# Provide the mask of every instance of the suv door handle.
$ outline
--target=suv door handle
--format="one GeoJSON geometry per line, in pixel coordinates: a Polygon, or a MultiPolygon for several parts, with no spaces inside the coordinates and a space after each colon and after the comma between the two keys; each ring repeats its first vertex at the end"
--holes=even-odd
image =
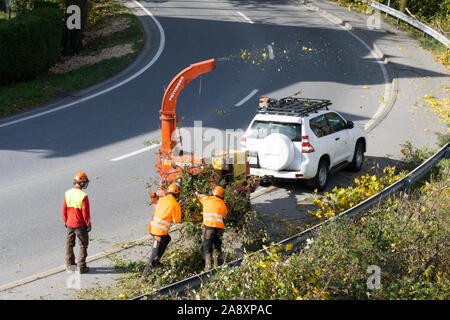
{"type": "Polygon", "coordinates": [[[336,140],[334,141],[337,141],[341,138],[338,137],[334,139],[336,140]]]}

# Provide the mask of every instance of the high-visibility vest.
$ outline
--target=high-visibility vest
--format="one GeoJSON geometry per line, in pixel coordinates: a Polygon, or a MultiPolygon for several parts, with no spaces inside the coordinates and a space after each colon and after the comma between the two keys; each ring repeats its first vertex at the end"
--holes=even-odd
{"type": "Polygon", "coordinates": [[[149,228],[149,233],[156,235],[167,235],[169,231],[172,222],[177,224],[181,219],[181,209],[180,204],[176,201],[175,197],[171,195],[169,195],[160,198],[157,204],[150,223],[149,228]]]}
{"type": "Polygon", "coordinates": [[[203,225],[216,228],[224,228],[224,219],[227,213],[227,208],[223,200],[215,196],[208,196],[200,194],[198,197],[203,206],[203,212],[202,210],[203,220],[203,225]]]}
{"type": "Polygon", "coordinates": [[[90,210],[89,201],[88,197],[86,193],[82,191],[80,186],[76,186],[65,193],[62,214],[62,216],[64,221],[67,226],[73,228],[77,228],[83,226],[91,226],[90,215],[90,210]]]}

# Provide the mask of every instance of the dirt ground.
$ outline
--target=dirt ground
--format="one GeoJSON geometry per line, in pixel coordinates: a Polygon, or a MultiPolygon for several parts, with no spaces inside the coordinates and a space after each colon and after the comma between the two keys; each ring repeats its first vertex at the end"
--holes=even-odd
{"type": "MultiPolygon", "coordinates": [[[[68,72],[72,70],[78,69],[84,66],[94,64],[106,59],[123,56],[133,52],[132,44],[123,44],[103,49],[96,53],[91,55],[81,55],[66,57],[61,61],[53,66],[50,70],[51,73],[59,74],[68,72]]],[[[85,43],[90,40],[97,38],[106,36],[126,29],[130,25],[131,21],[128,17],[118,17],[107,24],[103,24],[97,28],[85,32],[83,42],[85,43]]]]}

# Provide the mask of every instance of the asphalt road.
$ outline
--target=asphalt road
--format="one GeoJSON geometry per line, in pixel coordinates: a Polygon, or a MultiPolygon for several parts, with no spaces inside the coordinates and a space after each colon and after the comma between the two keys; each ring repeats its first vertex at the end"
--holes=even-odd
{"type": "Polygon", "coordinates": [[[182,125],[190,128],[195,120],[201,120],[204,127],[227,129],[246,128],[254,113],[258,97],[268,95],[279,98],[300,90],[302,96],[331,99],[334,107],[349,119],[365,124],[376,112],[385,88],[385,79],[381,68],[366,46],[336,24],[315,13],[298,6],[296,1],[187,0],[183,1],[141,1],[142,5],[152,12],[163,28],[163,34],[157,34],[158,29],[151,17],[143,16],[155,32],[151,39],[155,55],[163,37],[164,41],[162,53],[153,65],[134,79],[106,93],[64,109],[9,125],[6,119],[0,123],[0,285],[8,283],[64,264],[65,230],[61,217],[61,209],[65,190],[71,187],[73,175],[79,171],[85,171],[91,179],[88,191],[91,203],[93,226],[89,251],[91,255],[121,242],[140,237],[146,233],[151,211],[144,182],[158,177],[154,169],[156,149],[121,158],[143,148],[146,140],[159,139],[160,120],[158,112],[165,87],[180,70],[193,63],[212,58],[217,58],[217,69],[191,82],[180,94],[177,105],[177,114],[184,117],[182,125]]]}

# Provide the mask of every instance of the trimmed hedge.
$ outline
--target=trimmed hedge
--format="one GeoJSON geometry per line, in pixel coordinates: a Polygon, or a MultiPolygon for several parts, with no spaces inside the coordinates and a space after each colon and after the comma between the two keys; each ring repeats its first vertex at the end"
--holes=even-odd
{"type": "Polygon", "coordinates": [[[46,3],[30,11],[24,13],[11,20],[0,20],[0,84],[8,84],[17,81],[28,79],[34,77],[47,70],[60,58],[61,52],[61,42],[63,27],[63,14],[56,4],[46,3]]]}

